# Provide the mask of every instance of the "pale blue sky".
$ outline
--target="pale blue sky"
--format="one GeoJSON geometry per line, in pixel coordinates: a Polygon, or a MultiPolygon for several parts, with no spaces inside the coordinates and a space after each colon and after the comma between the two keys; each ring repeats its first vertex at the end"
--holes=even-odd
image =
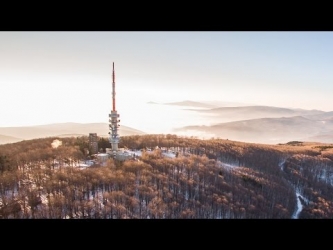
{"type": "Polygon", "coordinates": [[[111,84],[112,62],[115,62],[117,93],[117,110],[121,113],[140,102],[154,101],[163,102],[188,100],[203,101],[239,102],[263,105],[333,111],[333,32],[216,32],[0,32],[0,126],[13,126],[43,124],[58,122],[108,122],[107,116],[111,108],[111,84]]]}

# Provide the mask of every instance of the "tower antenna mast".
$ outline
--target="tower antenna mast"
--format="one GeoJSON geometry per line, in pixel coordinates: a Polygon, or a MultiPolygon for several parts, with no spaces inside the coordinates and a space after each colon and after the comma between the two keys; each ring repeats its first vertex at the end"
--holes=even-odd
{"type": "Polygon", "coordinates": [[[114,63],[113,61],[112,80],[112,107],[111,112],[109,115],[109,128],[110,130],[109,135],[110,133],[109,142],[111,143],[111,147],[113,152],[113,155],[116,156],[118,149],[119,138],[118,129],[120,120],[118,118],[121,116],[117,113],[116,108],[115,88],[115,76],[114,63]]]}

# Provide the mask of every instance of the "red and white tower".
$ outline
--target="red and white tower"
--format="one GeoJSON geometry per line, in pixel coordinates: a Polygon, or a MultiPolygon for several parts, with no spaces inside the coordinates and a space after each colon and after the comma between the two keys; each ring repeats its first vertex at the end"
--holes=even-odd
{"type": "Polygon", "coordinates": [[[120,120],[119,119],[120,115],[117,113],[116,108],[115,88],[115,80],[114,61],[113,63],[112,82],[112,109],[110,114],[109,115],[109,125],[110,133],[109,131],[110,136],[109,137],[109,141],[111,144],[112,150],[114,155],[116,155],[116,153],[118,150],[118,145],[120,137],[119,138],[118,129],[120,120]]]}

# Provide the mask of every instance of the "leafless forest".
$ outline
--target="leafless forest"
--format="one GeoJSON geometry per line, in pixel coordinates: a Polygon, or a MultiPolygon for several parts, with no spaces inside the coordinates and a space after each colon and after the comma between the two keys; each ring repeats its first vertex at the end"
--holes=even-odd
{"type": "MultiPolygon", "coordinates": [[[[89,149],[87,137],[67,138],[48,138],[29,140],[10,144],[0,145],[0,218],[7,219],[17,218],[90,219],[223,219],[275,219],[307,218],[320,219],[333,217],[333,145],[327,144],[292,141],[286,144],[271,145],[244,143],[219,139],[202,140],[194,138],[186,138],[172,135],[123,136],[119,146],[143,151],[141,156],[122,162],[111,159],[104,165],[96,164],[83,169],[75,166],[78,162],[88,159],[87,149],[89,149]],[[175,151],[176,157],[172,158],[165,157],[162,153],[162,149],[175,151]],[[62,140],[62,145],[56,148],[50,146],[55,139],[62,140]]],[[[110,147],[106,140],[101,139],[99,144],[101,148],[110,147]]]]}

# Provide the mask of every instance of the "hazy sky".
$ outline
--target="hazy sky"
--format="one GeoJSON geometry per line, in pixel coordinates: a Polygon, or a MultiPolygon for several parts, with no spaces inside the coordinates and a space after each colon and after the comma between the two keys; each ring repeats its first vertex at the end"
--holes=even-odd
{"type": "Polygon", "coordinates": [[[58,122],[108,122],[107,114],[111,111],[111,84],[112,62],[115,62],[118,112],[130,107],[138,114],[145,110],[138,110],[138,103],[151,101],[166,102],[187,100],[204,101],[238,102],[264,105],[333,111],[333,32],[0,32],[0,126],[14,126],[44,124],[58,122]]]}

